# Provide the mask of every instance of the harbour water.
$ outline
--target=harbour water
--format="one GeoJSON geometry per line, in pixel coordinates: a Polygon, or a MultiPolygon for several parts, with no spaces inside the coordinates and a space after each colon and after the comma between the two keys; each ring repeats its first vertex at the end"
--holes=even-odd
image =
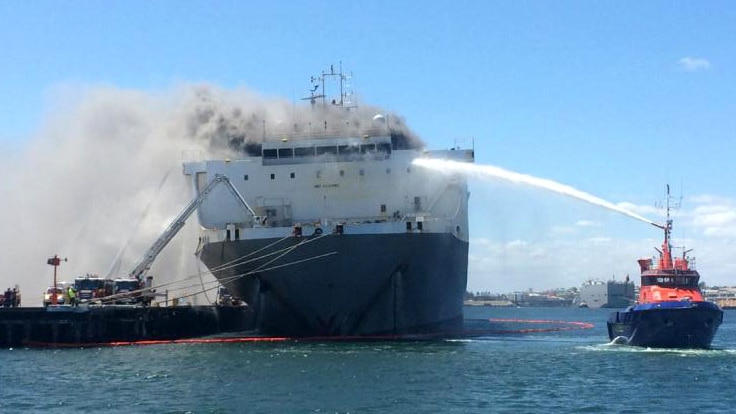
{"type": "Polygon", "coordinates": [[[605,321],[610,310],[569,308],[466,308],[466,319],[551,320],[594,324],[590,329],[501,332],[475,338],[424,341],[231,343],[175,344],[67,349],[39,349],[17,348],[0,350],[0,413],[42,413],[92,412],[125,413],[437,413],[525,413],[530,412],[611,413],[678,412],[720,413],[733,411],[736,403],[736,311],[729,310],[710,350],[654,350],[608,344],[605,321]]]}

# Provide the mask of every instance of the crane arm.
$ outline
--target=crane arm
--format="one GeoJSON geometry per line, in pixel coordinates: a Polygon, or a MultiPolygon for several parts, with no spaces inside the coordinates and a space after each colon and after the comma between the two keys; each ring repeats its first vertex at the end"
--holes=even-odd
{"type": "Polygon", "coordinates": [[[159,254],[173,238],[184,225],[189,216],[201,205],[208,196],[219,184],[224,182],[227,187],[238,201],[253,217],[257,219],[256,214],[226,176],[217,173],[215,176],[205,188],[199,192],[196,198],[189,203],[169,225],[144,255],[143,257],[131,272],[130,277],[142,280],[145,274],[150,268],[153,262],[159,254]]]}

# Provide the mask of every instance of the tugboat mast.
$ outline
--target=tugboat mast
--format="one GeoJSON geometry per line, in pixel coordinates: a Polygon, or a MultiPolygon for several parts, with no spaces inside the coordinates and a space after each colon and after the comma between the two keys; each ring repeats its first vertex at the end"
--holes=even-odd
{"type": "Polygon", "coordinates": [[[659,249],[660,257],[659,269],[672,269],[673,267],[671,237],[672,225],[673,221],[670,215],[670,212],[673,207],[670,202],[671,199],[669,183],[666,186],[666,202],[665,206],[666,214],[666,220],[664,225],[655,223],[652,223],[654,226],[664,230],[664,239],[661,252],[659,249]]]}

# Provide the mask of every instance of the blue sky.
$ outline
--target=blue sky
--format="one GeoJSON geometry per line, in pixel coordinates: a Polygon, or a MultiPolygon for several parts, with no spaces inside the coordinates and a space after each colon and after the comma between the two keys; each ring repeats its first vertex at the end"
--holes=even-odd
{"type": "MultiPolygon", "coordinates": [[[[189,1],[25,1],[0,0],[0,141],[6,158],[32,157],[38,144],[48,137],[51,123],[98,87],[162,96],[182,83],[205,82],[226,89],[245,88],[263,96],[295,101],[308,94],[309,77],[339,62],[354,75],[351,83],[361,102],[399,112],[431,148],[448,148],[458,139],[472,140],[478,162],[564,183],[661,222],[655,202],[663,202],[665,183],[682,202],[675,214],[675,242],[693,248],[702,277],[709,284],[736,285],[736,268],[729,258],[736,253],[736,174],[732,165],[736,157],[736,6],[729,1],[598,1],[318,2],[295,5],[291,2],[189,1]]],[[[636,258],[652,255],[662,239],[658,229],[607,210],[547,192],[493,180],[471,181],[471,267],[468,289],[499,291],[575,286],[587,279],[637,274],[636,258]]],[[[24,198],[23,186],[15,183],[3,190],[24,198]]],[[[52,251],[33,251],[43,261],[52,251]]]]}

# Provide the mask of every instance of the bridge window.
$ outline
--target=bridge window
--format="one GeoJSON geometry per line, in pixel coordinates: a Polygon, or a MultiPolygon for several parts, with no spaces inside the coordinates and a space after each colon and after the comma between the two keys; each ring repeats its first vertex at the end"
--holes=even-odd
{"type": "Polygon", "coordinates": [[[313,147],[296,147],[298,148],[294,148],[294,156],[297,157],[307,157],[314,156],[315,154],[315,148],[313,147]]]}
{"type": "Polygon", "coordinates": [[[342,145],[338,147],[338,153],[341,155],[348,155],[358,153],[359,149],[357,146],[353,145],[342,145]]]}
{"type": "Polygon", "coordinates": [[[335,146],[318,146],[320,147],[316,147],[316,154],[319,155],[327,154],[328,155],[336,155],[337,153],[337,147],[335,146]]]}
{"type": "Polygon", "coordinates": [[[360,146],[360,152],[364,154],[370,152],[375,152],[376,148],[375,144],[365,144],[360,146]]]}
{"type": "Polygon", "coordinates": [[[276,149],[264,149],[263,152],[263,158],[270,159],[274,159],[278,158],[278,153],[276,149]]]}
{"type": "Polygon", "coordinates": [[[293,156],[293,149],[291,148],[282,148],[278,149],[278,154],[279,158],[292,158],[293,156]]]}
{"type": "Polygon", "coordinates": [[[653,285],[668,286],[691,287],[697,287],[699,278],[698,277],[688,276],[675,275],[671,276],[646,276],[642,278],[642,286],[649,286],[653,285]]]}

